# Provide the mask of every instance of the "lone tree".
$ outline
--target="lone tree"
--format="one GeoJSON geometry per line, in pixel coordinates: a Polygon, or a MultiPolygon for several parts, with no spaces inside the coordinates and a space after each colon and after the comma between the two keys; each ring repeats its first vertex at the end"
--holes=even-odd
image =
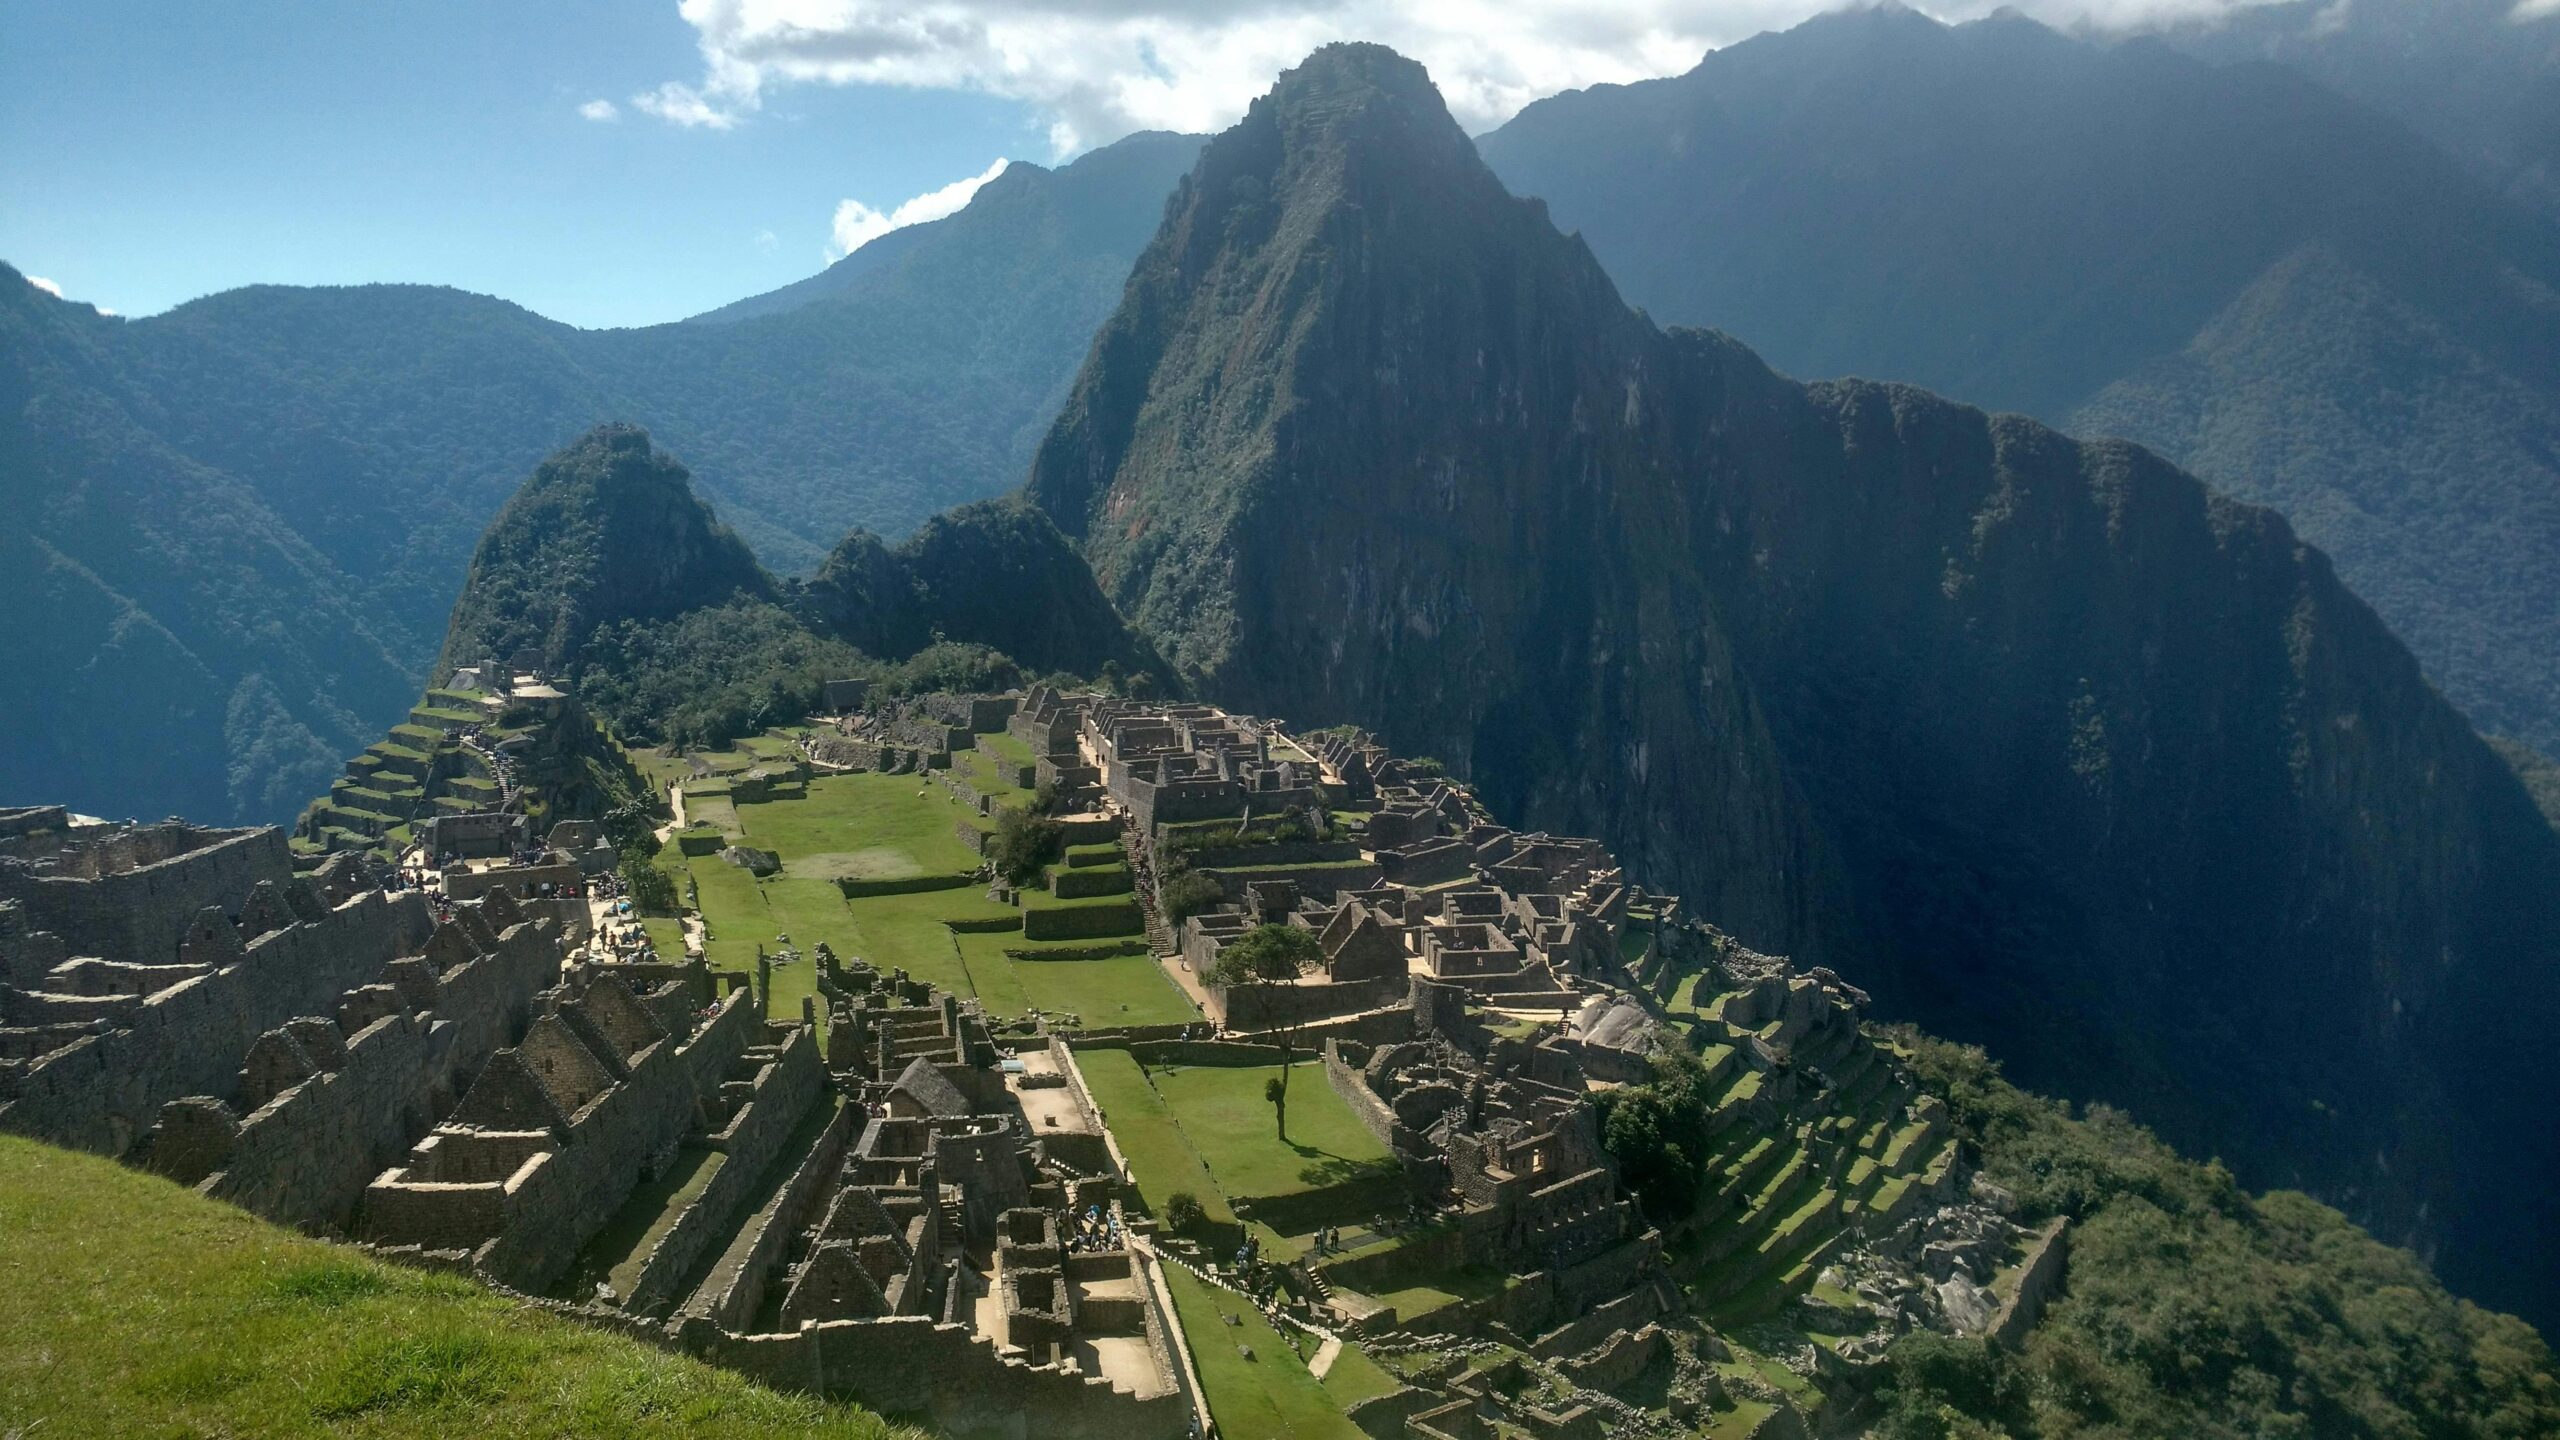
{"type": "Polygon", "coordinates": [[[1029,886],[1039,878],[1044,868],[1064,856],[1065,830],[1057,821],[1018,806],[1002,808],[985,852],[1000,876],[1017,887],[1029,886]]]}
{"type": "MultiPolygon", "coordinates": [[[[1205,976],[1208,985],[1232,991],[1291,984],[1323,962],[1322,947],[1312,930],[1280,924],[1263,924],[1226,945],[1205,976]]],[[[1266,1097],[1273,1103],[1281,1138],[1286,1139],[1285,1112],[1288,1079],[1294,1059],[1300,1023],[1295,1006],[1277,1006],[1282,1021],[1277,1025],[1281,1054],[1279,1074],[1266,1085],[1266,1097]]]]}

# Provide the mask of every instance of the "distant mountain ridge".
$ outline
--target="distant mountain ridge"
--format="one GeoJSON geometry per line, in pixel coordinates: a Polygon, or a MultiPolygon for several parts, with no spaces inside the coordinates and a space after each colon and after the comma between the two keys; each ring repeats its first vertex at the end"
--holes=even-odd
{"type": "MultiPolygon", "coordinates": [[[[2560,224],[2499,198],[2430,141],[2278,64],[2204,65],[2153,39],[2086,45],[2012,13],[1957,27],[1893,6],[1830,14],[1711,54],[1687,75],[1543,99],[1480,143],[1509,188],[1547,201],[1560,227],[1584,237],[1628,299],[1664,323],[1711,325],[1741,337],[1788,374],[1900,379],[2087,435],[2119,434],[2146,443],[2234,494],[2280,508],[2415,650],[2436,682],[2479,723],[2547,750],[2560,749],[2560,332],[2560,224]]],[[[2235,14],[2232,25],[2275,25],[2279,6],[2235,14]]]]}
{"type": "Polygon", "coordinates": [[[1097,341],[1026,488],[1084,548],[1107,595],[1212,699],[1301,723],[1362,722],[1469,775],[1508,823],[1602,836],[1635,873],[1658,877],[1749,943],[1832,965],[1926,1028],[1984,1043],[2039,1089],[2125,1104],[2196,1153],[2221,1153],[2249,1183],[2312,1187],[2392,1239],[2423,1247],[2458,1289],[2549,1322],[2560,1279],[2560,1152],[2538,1121],[2560,1098],[2537,1038],[2560,1026],[2560,843],[2508,768],[2428,686],[2405,650],[2279,517],[2224,498],[2133,445],[2076,442],[2018,416],[1992,417],[1899,385],[1789,383],[1723,335],[1660,330],[1625,306],[1588,247],[1503,190],[1414,65],[1374,46],[1323,49],[1206,148],[1097,341]]]}
{"type": "Polygon", "coordinates": [[[851,527],[899,536],[945,508],[1012,488],[1198,141],[1148,134],[1054,170],[1016,164],[952,218],[885,236],[809,282],[740,304],[755,313],[626,331],[580,331],[491,298],[425,286],[248,287],[133,322],[50,297],[0,265],[0,492],[29,523],[9,534],[0,601],[21,614],[60,612],[63,625],[17,635],[0,653],[48,681],[9,700],[0,792],[57,795],[88,811],[280,822],[414,701],[481,530],[539,460],[605,419],[644,423],[688,463],[727,521],[776,569],[812,570],[851,527]]]}
{"type": "Polygon", "coordinates": [[[2213,61],[2265,60],[2288,65],[2417,129],[2506,196],[2560,222],[2560,9],[2501,0],[2277,0],[2162,20],[2151,33],[2177,49],[2213,61]]]}

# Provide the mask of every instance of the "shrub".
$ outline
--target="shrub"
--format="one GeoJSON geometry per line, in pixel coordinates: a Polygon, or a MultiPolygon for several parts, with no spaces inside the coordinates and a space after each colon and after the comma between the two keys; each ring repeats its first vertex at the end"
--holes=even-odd
{"type": "Polygon", "coordinates": [[[1223,887],[1213,878],[1195,871],[1185,870],[1167,879],[1160,889],[1160,906],[1168,926],[1178,927],[1187,919],[1207,911],[1222,903],[1225,897],[1223,887]]]}
{"type": "Polygon", "coordinates": [[[620,874],[626,896],[639,913],[650,916],[671,916],[677,913],[679,905],[674,882],[667,872],[635,853],[626,855],[621,863],[620,874]]]}
{"type": "Polygon", "coordinates": [[[1194,1230],[1205,1218],[1205,1210],[1195,1195],[1188,1191],[1175,1191],[1167,1197],[1163,1207],[1162,1219],[1167,1228],[1176,1233],[1184,1233],[1194,1230]]]}
{"type": "Polygon", "coordinates": [[[1043,868],[1064,856],[1065,832],[1059,822],[1021,807],[1007,807],[999,812],[996,828],[985,849],[998,874],[1012,885],[1027,886],[1037,879],[1043,868]]]}

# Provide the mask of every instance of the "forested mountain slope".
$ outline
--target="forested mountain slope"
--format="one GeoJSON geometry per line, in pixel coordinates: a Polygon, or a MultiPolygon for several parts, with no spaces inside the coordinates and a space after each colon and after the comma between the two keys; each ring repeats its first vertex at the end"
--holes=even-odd
{"type": "Polygon", "coordinates": [[[0,754],[0,789],[112,814],[185,812],[209,820],[281,820],[415,699],[479,532],[540,458],[608,418],[645,423],[693,466],[705,493],[766,562],[783,571],[812,569],[850,527],[900,536],[937,511],[1014,485],[1197,140],[1149,134],[1057,169],[1014,165],[959,214],[865,249],[804,285],[744,304],[750,316],[622,331],[577,331],[491,298],[423,286],[248,287],[132,321],[53,299],[0,268],[1,480],[31,523],[5,542],[27,553],[6,582],[77,622],[22,636],[0,653],[55,676],[0,754]]]}
{"type": "MultiPolygon", "coordinates": [[[[2276,64],[2205,65],[2150,38],[2099,47],[2010,14],[1954,28],[1893,6],[1820,18],[1719,51],[1679,78],[1565,94],[1533,105],[1480,144],[1512,191],[1546,199],[1560,228],[1582,234],[1628,299],[1662,323],[1710,325],[1742,338],[1787,374],[1907,380],[1994,410],[2019,410],[2081,435],[2122,435],[2145,443],[2235,495],[2279,508],[2410,645],[2437,684],[2484,728],[2560,749],[2560,344],[2560,224],[2501,198],[2429,140],[2276,64]]],[[[2523,44],[2548,24],[2505,27],[2523,44]]]]}
{"type": "Polygon", "coordinates": [[[1897,386],[1790,383],[1722,335],[1658,329],[1625,306],[1589,251],[1489,172],[1417,67],[1373,46],[1322,50],[1202,152],[1036,461],[1028,492],[1083,544],[1107,595],[1212,699],[1302,722],[1361,721],[1470,775],[1508,822],[1602,836],[1635,872],[1659,878],[1753,944],[1836,966],[1901,1015],[1989,1047],[2036,1087],[2126,1104],[2195,1153],[2220,1153],[2252,1184],[2301,1184],[2434,1256],[2455,1288],[2547,1320],[2560,1285],[2560,1150],[2543,1124],[2560,1082],[2537,1055],[2560,1018],[2560,844],[2518,783],[2377,619],[2276,515],[2231,501],[2130,444],[2089,444],[1897,386]]]}

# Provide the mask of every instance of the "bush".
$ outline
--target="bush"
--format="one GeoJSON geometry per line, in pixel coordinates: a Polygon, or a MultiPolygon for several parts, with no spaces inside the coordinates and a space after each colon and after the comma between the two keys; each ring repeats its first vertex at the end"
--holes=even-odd
{"type": "Polygon", "coordinates": [[[1028,886],[1038,879],[1044,867],[1062,858],[1065,846],[1065,829],[1055,820],[1020,807],[1007,807],[999,812],[996,828],[984,851],[1000,876],[1013,886],[1028,886]]]}
{"type": "Polygon", "coordinates": [[[1189,918],[1207,911],[1224,902],[1224,889],[1214,878],[1194,871],[1185,870],[1167,879],[1160,889],[1160,908],[1169,927],[1178,927],[1189,918]]]}
{"type": "Polygon", "coordinates": [[[1656,1054],[1652,1080],[1594,1095],[1600,1112],[1604,1145],[1620,1163],[1622,1174],[1655,1223],[1668,1225],[1686,1216],[1697,1202],[1703,1166],[1712,1134],[1712,1100],[1706,1093],[1706,1074],[1693,1054],[1680,1048],[1656,1054]]]}
{"type": "Polygon", "coordinates": [[[1165,1199],[1161,1218],[1168,1229],[1178,1234],[1193,1231],[1205,1218],[1205,1210],[1195,1195],[1188,1191],[1175,1191],[1165,1199]]]}
{"type": "Polygon", "coordinates": [[[635,909],[643,915],[663,917],[675,915],[680,907],[673,879],[667,873],[636,853],[623,858],[620,869],[625,894],[635,909]]]}

